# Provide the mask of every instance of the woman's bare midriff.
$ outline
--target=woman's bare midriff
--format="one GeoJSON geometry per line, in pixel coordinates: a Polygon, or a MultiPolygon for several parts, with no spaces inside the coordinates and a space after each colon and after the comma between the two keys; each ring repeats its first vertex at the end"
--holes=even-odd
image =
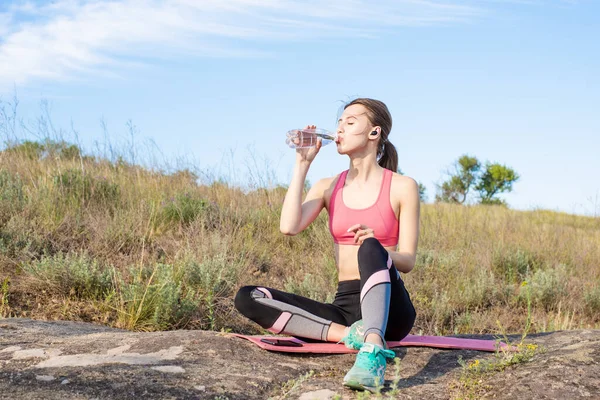
{"type": "MultiPolygon", "coordinates": [[[[336,263],[338,270],[338,281],[355,280],[361,279],[360,278],[358,267],[358,261],[357,256],[360,245],[343,245],[334,243],[334,251],[336,263]]],[[[331,196],[337,180],[337,176],[330,178],[329,187],[325,193],[325,207],[328,213],[330,212],[330,204],[331,196]]],[[[354,204],[351,206],[358,208],[364,208],[374,203],[375,200],[368,199],[364,204],[354,204]]],[[[395,246],[384,246],[385,249],[389,251],[396,251],[397,247],[395,246]]],[[[395,214],[399,215],[399,210],[394,209],[395,214]]]]}
{"type": "MultiPolygon", "coordinates": [[[[344,245],[334,244],[334,248],[336,263],[338,267],[338,281],[355,280],[360,279],[358,264],[358,255],[357,257],[359,246],[357,245],[344,245]]],[[[383,247],[389,251],[395,251],[397,247],[393,246],[383,247]]]]}

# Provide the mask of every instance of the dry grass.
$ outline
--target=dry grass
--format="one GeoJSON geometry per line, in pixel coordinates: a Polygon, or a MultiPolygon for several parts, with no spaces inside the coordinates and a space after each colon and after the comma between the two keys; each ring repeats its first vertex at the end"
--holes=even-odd
{"type": "MultiPolygon", "coordinates": [[[[139,168],[120,159],[114,162],[82,154],[66,146],[37,158],[24,144],[0,151],[0,316],[23,316],[45,319],[65,319],[93,321],[130,329],[175,329],[180,327],[257,332],[257,327],[240,317],[233,308],[233,296],[239,286],[252,283],[276,287],[325,301],[331,300],[337,283],[330,236],[325,212],[309,228],[294,238],[282,236],[277,229],[285,188],[244,190],[220,182],[198,185],[195,175],[186,170],[170,174],[139,168]]],[[[527,281],[531,292],[532,332],[600,326],[600,219],[545,211],[520,212],[496,206],[461,206],[445,204],[425,204],[422,208],[420,247],[416,269],[404,278],[419,315],[413,333],[433,334],[497,332],[498,322],[508,333],[521,331],[527,314],[521,282],[527,281]]]]}

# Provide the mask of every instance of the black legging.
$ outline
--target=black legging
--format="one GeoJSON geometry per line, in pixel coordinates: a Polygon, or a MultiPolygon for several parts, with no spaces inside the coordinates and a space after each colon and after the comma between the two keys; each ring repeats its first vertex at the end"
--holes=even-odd
{"type": "MultiPolygon", "coordinates": [[[[329,327],[332,322],[347,326],[362,318],[371,309],[361,310],[361,293],[364,289],[369,292],[380,285],[387,285],[389,276],[389,311],[385,328],[385,340],[401,340],[409,333],[415,321],[416,313],[400,275],[391,262],[388,254],[379,241],[373,238],[367,238],[358,250],[360,280],[339,281],[335,300],[331,304],[318,302],[304,297],[270,288],[258,286],[243,286],[235,296],[235,306],[245,316],[274,333],[284,333],[300,337],[326,341],[329,327]]],[[[366,298],[367,293],[363,293],[363,299],[366,298]]]]}

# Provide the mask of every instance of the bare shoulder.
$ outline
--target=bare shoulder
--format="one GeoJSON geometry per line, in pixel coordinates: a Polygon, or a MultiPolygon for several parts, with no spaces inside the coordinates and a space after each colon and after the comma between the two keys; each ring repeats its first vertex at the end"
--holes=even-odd
{"type": "Polygon", "coordinates": [[[392,190],[395,191],[409,192],[416,191],[418,194],[418,183],[414,179],[410,177],[405,175],[401,175],[397,173],[393,173],[392,180],[392,190]]]}
{"type": "Polygon", "coordinates": [[[323,197],[327,197],[332,192],[335,185],[337,176],[329,177],[320,179],[310,187],[309,193],[308,197],[313,198],[323,197]]]}
{"type": "Polygon", "coordinates": [[[394,172],[392,178],[391,193],[391,197],[401,203],[409,202],[419,196],[419,188],[418,184],[415,179],[405,175],[401,175],[394,172]]]}
{"type": "Polygon", "coordinates": [[[337,174],[337,175],[330,177],[323,178],[316,182],[315,186],[317,186],[325,201],[325,205],[328,210],[329,208],[329,204],[331,196],[333,192],[339,176],[341,174],[337,174]]]}
{"type": "Polygon", "coordinates": [[[313,185],[318,188],[324,192],[328,190],[332,190],[335,185],[336,182],[339,175],[340,174],[333,176],[320,179],[313,185]]]}
{"type": "Polygon", "coordinates": [[[336,182],[341,173],[335,175],[330,177],[323,178],[319,181],[322,181],[324,185],[329,186],[333,184],[334,186],[336,182]]]}

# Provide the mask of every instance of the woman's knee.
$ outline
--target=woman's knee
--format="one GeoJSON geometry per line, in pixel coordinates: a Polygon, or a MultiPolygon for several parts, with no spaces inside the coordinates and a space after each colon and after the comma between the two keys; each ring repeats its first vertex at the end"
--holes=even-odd
{"type": "Polygon", "coordinates": [[[258,286],[244,286],[239,289],[234,299],[234,303],[235,307],[239,312],[248,317],[253,313],[254,304],[252,293],[258,286]]]}
{"type": "Polygon", "coordinates": [[[368,238],[363,241],[358,250],[358,263],[361,274],[364,272],[369,273],[383,269],[388,269],[387,265],[389,254],[377,239],[373,238],[368,238]]]}

